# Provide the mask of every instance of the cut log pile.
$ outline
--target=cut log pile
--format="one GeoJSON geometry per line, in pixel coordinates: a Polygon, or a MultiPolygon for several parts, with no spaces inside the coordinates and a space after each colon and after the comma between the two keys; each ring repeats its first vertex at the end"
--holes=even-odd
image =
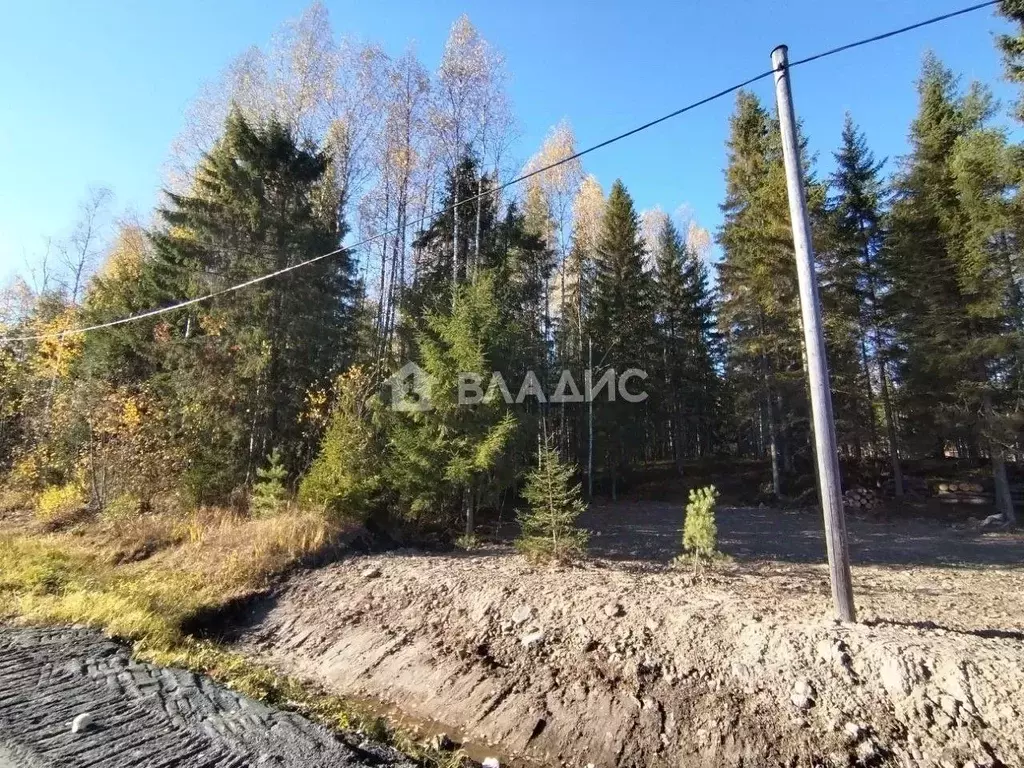
{"type": "Polygon", "coordinates": [[[876,490],[857,487],[845,492],[843,496],[844,506],[847,510],[854,511],[869,511],[875,509],[881,505],[881,498],[879,494],[876,490]]]}
{"type": "Polygon", "coordinates": [[[983,505],[992,503],[992,497],[981,484],[972,482],[940,482],[936,488],[936,496],[945,503],[959,503],[983,505]]]}

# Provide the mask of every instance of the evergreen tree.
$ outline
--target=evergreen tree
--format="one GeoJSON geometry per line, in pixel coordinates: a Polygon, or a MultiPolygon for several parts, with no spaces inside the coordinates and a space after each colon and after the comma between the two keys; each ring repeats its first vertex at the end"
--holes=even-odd
{"type": "MultiPolygon", "coordinates": [[[[632,200],[621,181],[616,180],[610,191],[597,249],[597,268],[591,304],[590,331],[594,346],[595,370],[593,374],[595,385],[604,372],[604,367],[611,367],[620,375],[630,369],[648,370],[655,350],[653,315],[653,281],[645,266],[646,251],[640,234],[639,221],[632,200]]],[[[593,405],[601,428],[604,454],[607,458],[606,467],[611,474],[612,494],[616,496],[618,475],[634,461],[643,457],[641,449],[645,442],[644,419],[640,417],[647,405],[624,402],[617,396],[611,401],[602,393],[593,405]]]]}
{"type": "Polygon", "coordinates": [[[667,217],[657,237],[654,254],[655,272],[655,319],[657,328],[659,405],[666,418],[671,454],[680,470],[682,461],[686,456],[707,454],[711,436],[718,389],[713,357],[713,304],[707,282],[706,270],[699,257],[685,246],[674,224],[667,217]]]}
{"type": "Polygon", "coordinates": [[[902,490],[895,419],[891,399],[891,384],[887,351],[891,336],[880,303],[887,289],[887,278],[878,260],[886,239],[882,220],[886,194],[881,175],[882,163],[875,160],[864,137],[847,113],[842,136],[842,145],[835,155],[836,169],[831,178],[830,238],[822,257],[825,284],[823,298],[828,315],[829,349],[837,426],[842,440],[854,443],[855,449],[868,444],[874,450],[878,442],[875,403],[880,401],[898,495],[902,490]]]}
{"type": "Polygon", "coordinates": [[[991,456],[999,504],[1011,519],[1012,515],[1003,457],[1020,436],[1019,383],[1021,332],[1015,306],[1018,294],[1009,195],[1016,173],[1004,134],[984,127],[992,112],[990,95],[976,85],[963,95],[953,74],[933,56],[927,56],[919,85],[920,109],[911,129],[911,152],[897,181],[898,196],[892,212],[892,243],[886,254],[894,282],[890,305],[896,318],[902,377],[901,404],[919,449],[941,455],[952,445],[961,457],[991,456]]]}
{"type": "Polygon", "coordinates": [[[961,97],[955,77],[931,54],[926,58],[919,83],[920,107],[910,131],[911,151],[895,181],[895,197],[890,220],[890,240],[883,263],[893,282],[885,307],[895,323],[900,381],[900,405],[915,451],[943,455],[947,440],[958,444],[965,453],[977,453],[977,440],[954,415],[957,383],[982,376],[962,355],[971,338],[971,319],[952,244],[960,213],[950,162],[958,140],[979,124],[985,110],[975,97],[961,97]]]}
{"type": "MultiPolygon", "coordinates": [[[[349,256],[346,252],[202,304],[172,318],[161,332],[167,339],[166,386],[183,416],[183,427],[190,452],[192,487],[197,496],[222,494],[252,477],[257,465],[274,448],[281,448],[284,465],[292,472],[309,461],[298,420],[308,391],[326,388],[351,355],[348,336],[356,291],[349,256]]],[[[152,236],[155,256],[146,264],[152,282],[170,301],[199,296],[337,250],[344,233],[339,224],[340,197],[324,155],[298,147],[288,129],[275,122],[253,127],[238,113],[230,114],[222,137],[200,166],[191,195],[169,194],[170,206],[160,212],[166,226],[152,236]]]]}
{"type": "MultiPolygon", "coordinates": [[[[728,349],[726,371],[739,412],[737,416],[743,443],[772,459],[772,490],[780,495],[782,469],[792,469],[799,446],[807,444],[808,426],[796,273],[789,218],[784,167],[777,125],[753,94],[741,91],[731,123],[729,158],[726,174],[727,198],[722,207],[725,219],[718,236],[725,257],[719,267],[719,324],[728,349]]],[[[815,211],[822,200],[822,191],[808,172],[809,204],[815,211]]]]}
{"type": "Polygon", "coordinates": [[[496,222],[495,196],[490,194],[474,200],[481,188],[485,189],[493,183],[486,174],[481,174],[476,160],[467,153],[456,167],[453,174],[446,178],[446,186],[441,202],[442,213],[432,222],[430,227],[419,234],[414,243],[416,258],[413,290],[410,294],[406,310],[410,314],[434,310],[452,301],[453,274],[458,276],[458,282],[464,282],[487,264],[477,263],[477,255],[489,251],[493,253],[493,233],[496,222]],[[460,236],[455,238],[456,220],[460,236]],[[454,208],[456,200],[465,202],[454,208]],[[458,245],[458,254],[452,250],[458,245]],[[475,241],[479,237],[479,249],[475,241]]]}
{"type": "Polygon", "coordinates": [[[544,561],[567,562],[585,556],[588,537],[587,532],[577,527],[577,519],[586,509],[580,484],[574,481],[576,467],[561,460],[557,451],[550,440],[537,451],[537,466],[528,474],[522,494],[529,506],[528,511],[520,512],[518,519],[522,533],[516,541],[517,548],[532,559],[544,561]]]}
{"type": "Polygon", "coordinates": [[[299,490],[299,499],[317,506],[334,515],[362,519],[371,511],[383,489],[382,465],[384,457],[380,431],[374,419],[374,382],[368,373],[360,366],[354,366],[338,378],[335,384],[334,401],[319,451],[308,473],[303,477],[299,490]]]}
{"type": "MultiPolygon", "coordinates": [[[[1002,0],[999,9],[1000,13],[1016,26],[1015,34],[1004,34],[997,37],[997,44],[1003,56],[1006,76],[1011,82],[1024,86],[1024,0],[1002,0]]],[[[1020,99],[1016,106],[1016,115],[1018,120],[1024,123],[1024,99],[1020,99]]]]}
{"type": "Polygon", "coordinates": [[[715,517],[715,508],[719,495],[714,485],[691,489],[689,493],[683,529],[683,549],[692,556],[695,569],[700,561],[712,559],[717,549],[717,523],[715,517]]]}
{"type": "Polygon", "coordinates": [[[949,246],[969,315],[969,339],[960,354],[967,369],[977,372],[975,378],[959,381],[956,393],[959,419],[977,431],[979,442],[992,461],[997,507],[1010,522],[1016,522],[1005,465],[1006,457],[1018,447],[1024,420],[1024,328],[1021,310],[1021,257],[1014,234],[1015,202],[1010,195],[1019,172],[1003,131],[977,127],[958,139],[950,163],[960,214],[949,246]]]}
{"type": "Polygon", "coordinates": [[[451,309],[426,316],[425,326],[417,338],[418,359],[425,376],[420,393],[426,396],[425,408],[402,410],[399,400],[387,429],[389,453],[387,477],[397,493],[405,515],[419,524],[440,524],[446,528],[460,516],[465,520],[466,535],[474,534],[476,503],[492,489],[489,483],[513,437],[517,422],[502,398],[494,393],[460,402],[460,388],[465,374],[476,374],[480,388],[486,389],[496,354],[509,346],[504,336],[508,329],[495,296],[494,277],[488,272],[482,272],[474,282],[458,286],[451,309]]]}

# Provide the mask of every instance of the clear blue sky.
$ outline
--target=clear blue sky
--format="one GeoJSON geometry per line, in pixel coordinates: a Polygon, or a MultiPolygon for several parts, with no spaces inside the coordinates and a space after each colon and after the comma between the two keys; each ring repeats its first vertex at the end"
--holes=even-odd
{"type": "MultiPolygon", "coordinates": [[[[167,148],[181,127],[183,110],[201,86],[250,44],[265,44],[281,21],[301,14],[304,0],[177,0],[168,3],[127,0],[4,0],[0,39],[0,278],[6,278],[41,251],[45,235],[64,236],[88,185],[106,185],[115,193],[118,210],[132,209],[145,215],[157,200],[167,148]]],[[[396,54],[414,39],[427,66],[435,67],[450,24],[463,11],[506,56],[513,100],[524,131],[517,152],[527,158],[553,123],[568,117],[584,147],[768,68],[771,48],[785,42],[795,58],[970,4],[968,0],[861,0],[855,4],[824,0],[586,0],[522,0],[515,2],[424,0],[326,0],[335,31],[377,41],[396,54]]],[[[903,153],[907,128],[915,109],[914,83],[924,51],[929,47],[965,78],[989,82],[1008,104],[1015,93],[999,80],[1002,69],[991,36],[1005,26],[988,9],[794,71],[795,101],[823,173],[828,171],[846,110],[852,111],[880,157],[903,153]]],[[[642,209],[659,204],[668,211],[688,202],[706,227],[718,226],[728,116],[734,102],[725,99],[589,156],[585,165],[607,187],[615,177],[622,177],[642,209]]],[[[770,80],[754,88],[768,102],[772,96],[770,80]]]]}

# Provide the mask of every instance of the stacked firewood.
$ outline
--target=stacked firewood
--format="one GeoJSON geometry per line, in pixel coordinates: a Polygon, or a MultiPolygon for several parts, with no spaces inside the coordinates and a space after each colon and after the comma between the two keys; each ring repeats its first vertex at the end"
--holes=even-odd
{"type": "Polygon", "coordinates": [[[947,483],[943,482],[938,485],[938,490],[939,494],[951,493],[955,494],[959,493],[964,494],[980,494],[984,492],[984,487],[980,484],[968,482],[957,483],[955,482],[947,483]]]}
{"type": "Polygon", "coordinates": [[[856,487],[846,491],[843,496],[843,500],[845,508],[852,511],[868,511],[876,509],[881,503],[881,499],[879,493],[875,490],[856,487]]]}

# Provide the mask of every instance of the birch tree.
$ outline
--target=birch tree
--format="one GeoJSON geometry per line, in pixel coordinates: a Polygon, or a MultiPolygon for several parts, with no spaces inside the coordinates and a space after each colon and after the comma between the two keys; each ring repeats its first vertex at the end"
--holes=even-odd
{"type": "MultiPolygon", "coordinates": [[[[484,40],[467,16],[463,15],[452,26],[437,74],[431,116],[431,127],[442,160],[444,173],[452,179],[463,157],[468,154],[482,156],[486,147],[494,152],[507,145],[502,133],[509,123],[505,90],[504,58],[484,40]]],[[[468,233],[461,232],[457,216],[452,236],[453,248],[452,280],[456,283],[465,272],[468,233]]],[[[478,254],[479,242],[474,246],[478,254]]]]}
{"type": "Polygon", "coordinates": [[[75,306],[80,302],[87,280],[96,267],[105,243],[105,236],[108,223],[106,219],[112,194],[108,188],[98,187],[89,190],[85,198],[79,205],[79,217],[70,236],[57,246],[62,271],[61,284],[68,301],[75,306]]]}

